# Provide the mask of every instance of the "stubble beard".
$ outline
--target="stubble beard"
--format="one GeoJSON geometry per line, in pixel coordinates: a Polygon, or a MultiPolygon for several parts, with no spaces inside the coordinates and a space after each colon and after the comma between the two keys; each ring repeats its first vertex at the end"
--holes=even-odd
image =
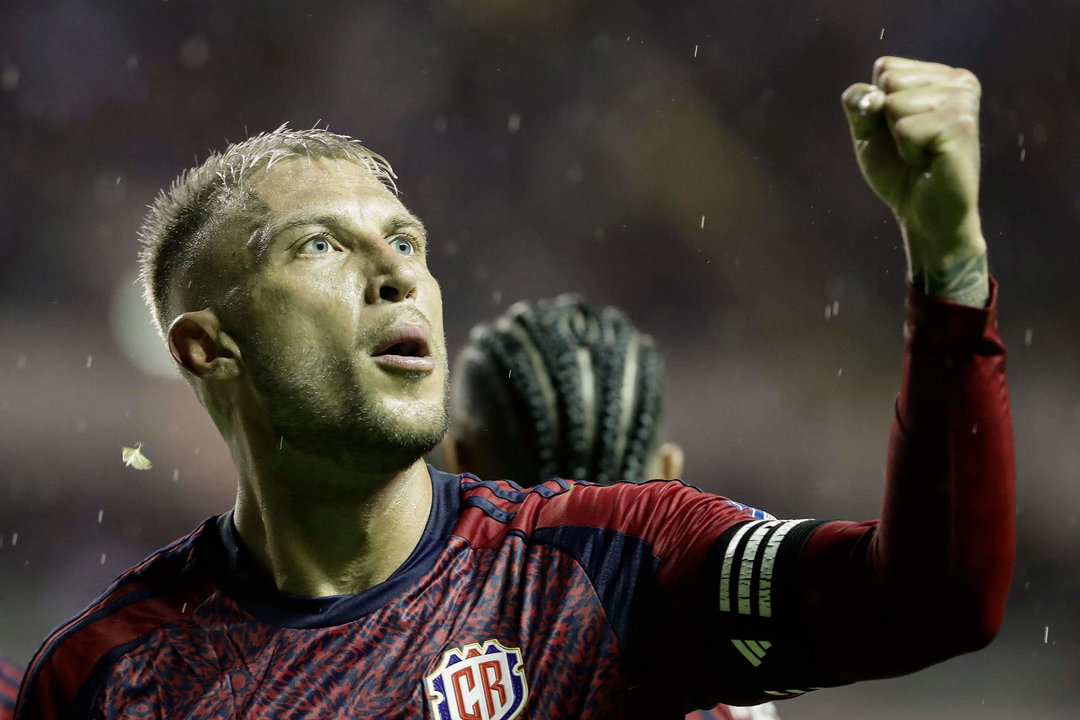
{"type": "Polygon", "coordinates": [[[400,473],[433,449],[448,431],[450,388],[444,360],[442,366],[444,381],[441,395],[429,400],[390,400],[376,391],[342,380],[351,376],[351,369],[343,360],[340,367],[323,367],[312,371],[312,364],[301,363],[302,371],[281,367],[284,363],[267,358],[265,363],[251,363],[252,379],[272,427],[282,443],[287,442],[296,449],[328,459],[354,463],[374,472],[400,473]],[[342,387],[337,392],[328,392],[327,387],[342,387]]]}

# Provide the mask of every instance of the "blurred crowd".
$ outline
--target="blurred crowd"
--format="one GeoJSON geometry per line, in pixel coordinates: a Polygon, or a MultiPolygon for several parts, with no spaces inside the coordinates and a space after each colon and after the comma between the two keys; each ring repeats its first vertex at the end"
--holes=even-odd
{"type": "Polygon", "coordinates": [[[404,202],[429,227],[432,269],[443,287],[449,350],[460,349],[469,328],[517,300],[577,291],[594,303],[618,305],[657,342],[667,361],[667,433],[688,449],[687,481],[786,517],[874,517],[878,511],[886,441],[900,368],[904,260],[893,219],[859,178],[838,97],[849,83],[867,79],[879,54],[906,55],[970,68],[982,79],[983,218],[992,272],[1001,284],[1001,331],[1008,346],[1017,448],[1020,546],[1010,609],[1001,637],[987,650],[906,679],[821,693],[783,705],[785,718],[1073,718],[1079,708],[1080,569],[1073,552],[1078,536],[1080,444],[1080,304],[1076,297],[1080,220],[1080,52],[1073,41],[1080,7],[1067,0],[1028,5],[1018,1],[753,3],[530,0],[143,3],[15,0],[0,13],[0,635],[0,653],[25,663],[49,629],[91,601],[117,574],[232,501],[233,472],[224,446],[155,336],[135,280],[136,232],[147,204],[178,172],[231,140],[287,122],[294,127],[322,126],[357,137],[393,162],[404,202]],[[139,443],[154,467],[141,472],[122,465],[121,448],[139,443]]]}

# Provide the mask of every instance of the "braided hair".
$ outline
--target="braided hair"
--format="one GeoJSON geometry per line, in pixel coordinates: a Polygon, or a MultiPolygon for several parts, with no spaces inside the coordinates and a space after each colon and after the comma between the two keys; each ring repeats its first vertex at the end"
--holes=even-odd
{"type": "Polygon", "coordinates": [[[516,303],[492,323],[476,326],[455,370],[454,427],[489,450],[502,473],[524,485],[534,485],[556,476],[606,483],[643,480],[649,457],[660,444],[664,362],[650,337],[638,331],[623,313],[612,307],[598,309],[572,294],[553,299],[516,303]]]}

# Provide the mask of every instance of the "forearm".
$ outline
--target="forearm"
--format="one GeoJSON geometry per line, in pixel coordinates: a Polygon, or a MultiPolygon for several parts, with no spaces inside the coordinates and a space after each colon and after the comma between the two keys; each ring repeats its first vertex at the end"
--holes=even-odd
{"type": "Polygon", "coordinates": [[[815,652],[838,680],[849,681],[901,674],[981,646],[993,637],[1001,620],[1014,559],[1013,441],[1005,376],[1004,350],[995,328],[995,311],[945,305],[911,293],[904,372],[891,434],[884,506],[880,524],[831,523],[819,529],[805,545],[800,583],[800,621],[815,652]]]}
{"type": "Polygon", "coordinates": [[[966,221],[961,230],[947,238],[928,238],[908,226],[898,218],[907,252],[909,281],[914,288],[929,296],[971,307],[984,308],[989,297],[989,279],[986,244],[981,231],[981,225],[977,212],[973,212],[970,220],[966,221]]]}

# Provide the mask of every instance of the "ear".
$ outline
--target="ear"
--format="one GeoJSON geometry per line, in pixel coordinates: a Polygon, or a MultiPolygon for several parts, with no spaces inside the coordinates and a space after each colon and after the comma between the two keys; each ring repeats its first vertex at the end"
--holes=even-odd
{"type": "Polygon", "coordinates": [[[658,462],[661,478],[666,479],[677,479],[682,477],[684,466],[684,453],[682,449],[678,444],[671,442],[665,442],[658,449],[658,462]]]}
{"type": "Polygon", "coordinates": [[[212,309],[183,313],[173,321],[168,332],[168,343],[170,352],[175,361],[198,378],[205,380],[231,380],[239,375],[240,350],[233,340],[221,330],[218,319],[212,309]]]}

